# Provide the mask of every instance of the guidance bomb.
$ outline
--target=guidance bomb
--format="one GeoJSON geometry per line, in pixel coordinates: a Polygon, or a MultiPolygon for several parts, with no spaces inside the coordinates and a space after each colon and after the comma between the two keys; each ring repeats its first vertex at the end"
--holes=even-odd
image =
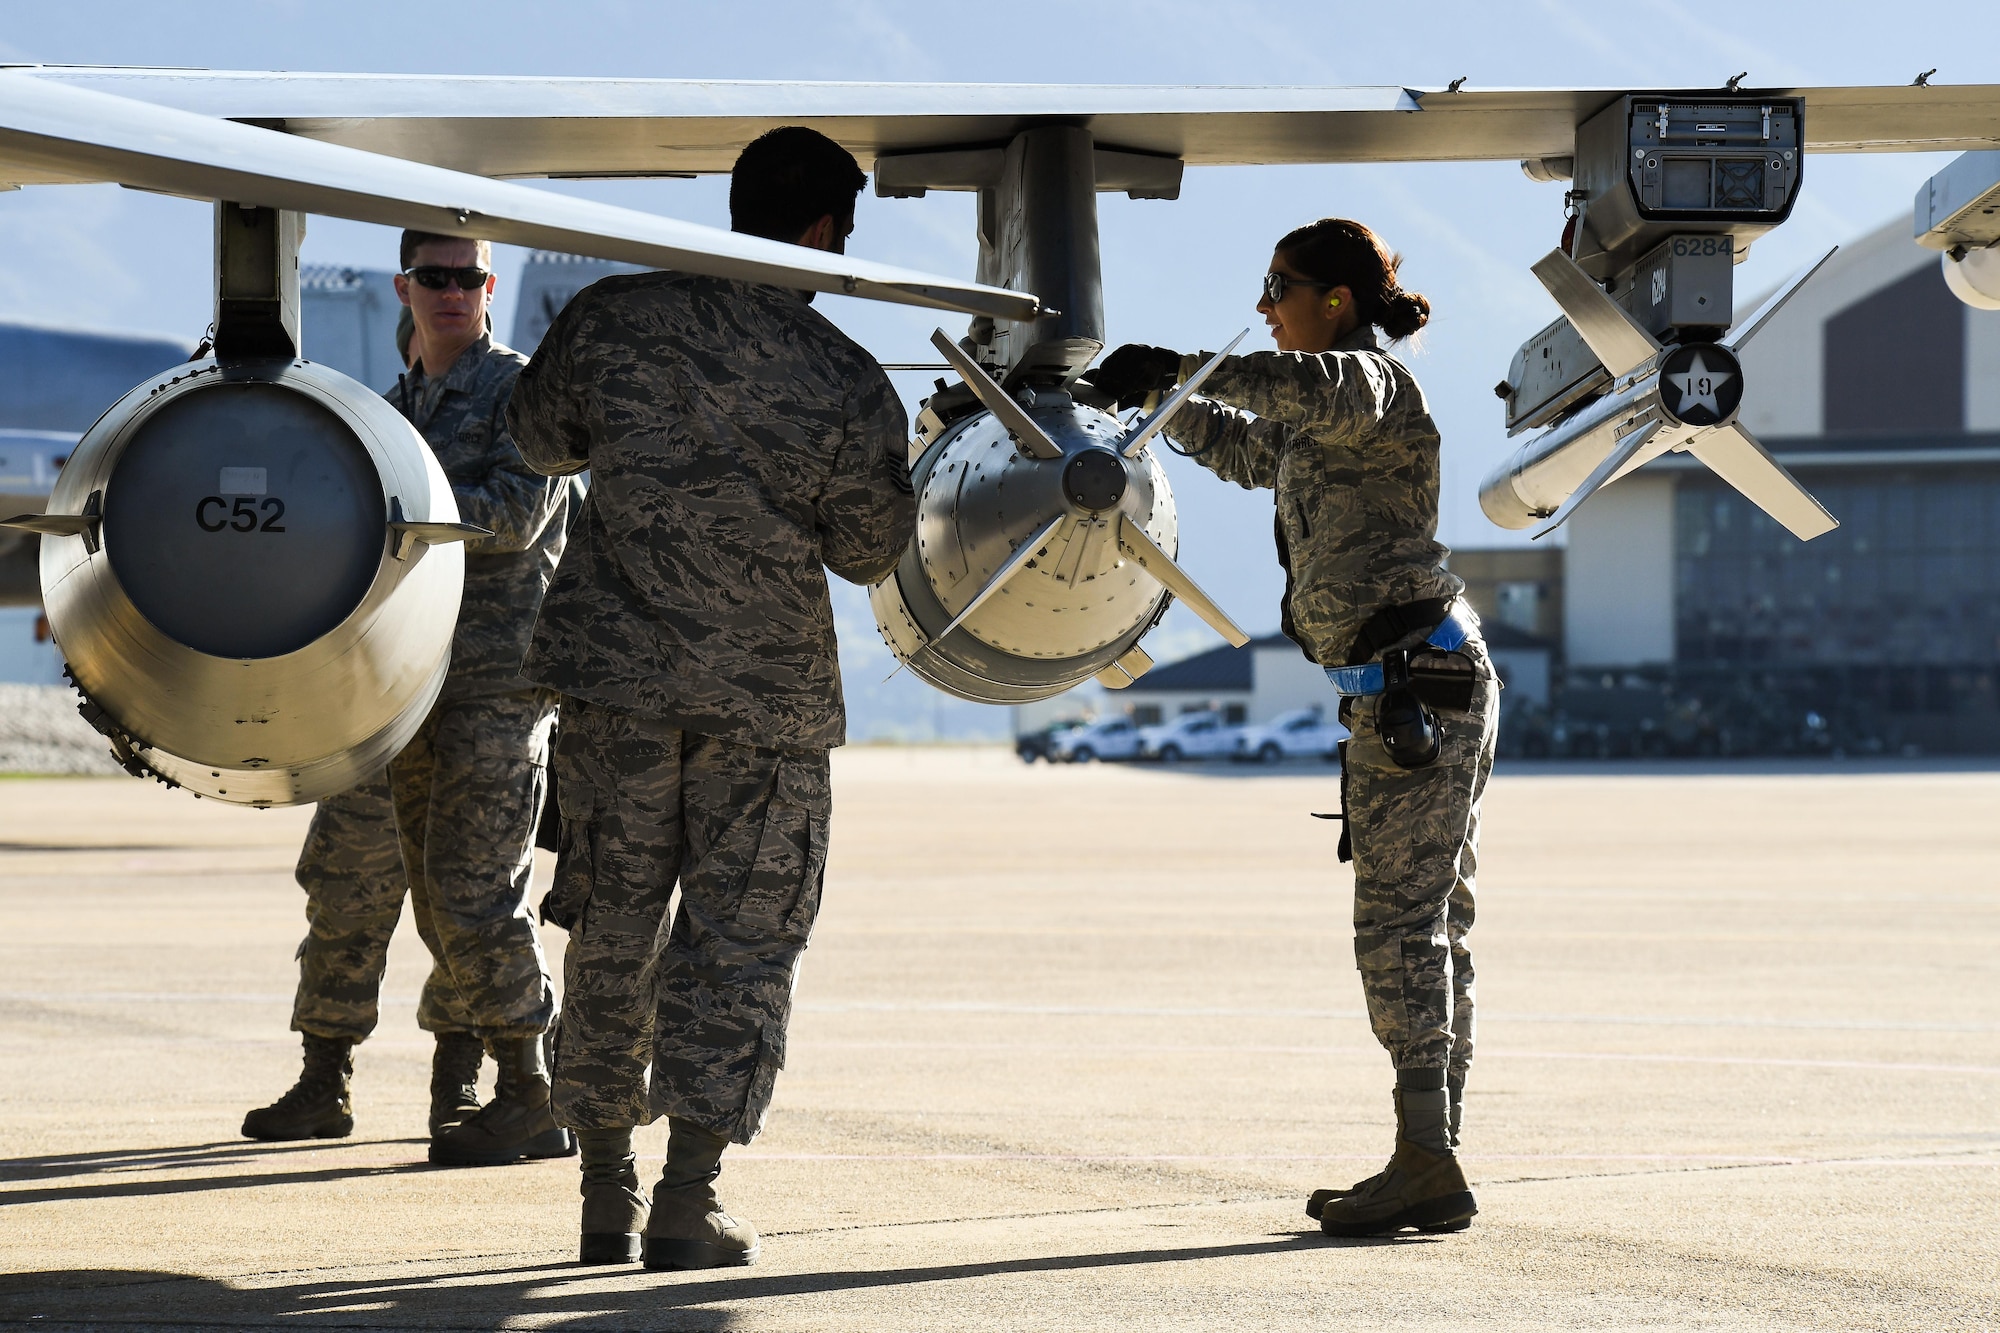
{"type": "Polygon", "coordinates": [[[381,769],[418,729],[444,682],[463,581],[463,540],[485,531],[460,523],[448,481],[420,436],[392,407],[364,386],[324,367],[297,360],[205,361],[163,373],[129,391],[83,436],[57,481],[45,514],[19,516],[6,525],[41,533],[40,578],[49,622],[90,718],[128,769],[231,803],[264,807],[309,802],[343,791],[381,769]]]}
{"type": "Polygon", "coordinates": [[[917,532],[897,569],[870,591],[882,637],[909,669],[941,690],[978,703],[1019,703],[1053,696],[1093,677],[1113,689],[1128,685],[1153,664],[1139,643],[1177,595],[1231,643],[1241,646],[1249,637],[1173,563],[1179,533],[1170,486],[1148,446],[1243,334],[1146,418],[1128,429],[1116,416],[1078,402],[1068,392],[1027,388],[1012,397],[940,330],[931,340],[964,381],[965,390],[941,392],[922,416],[911,472],[918,502],[917,532]]]}

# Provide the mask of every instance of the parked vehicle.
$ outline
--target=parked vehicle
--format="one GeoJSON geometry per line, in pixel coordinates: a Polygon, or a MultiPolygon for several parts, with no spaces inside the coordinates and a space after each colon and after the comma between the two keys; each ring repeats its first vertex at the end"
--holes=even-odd
{"type": "Polygon", "coordinates": [[[1099,760],[1133,759],[1139,756],[1139,730],[1128,717],[1118,716],[1069,730],[1054,738],[1050,750],[1052,761],[1083,763],[1099,760]]]}
{"type": "Polygon", "coordinates": [[[1226,724],[1221,714],[1212,709],[1182,715],[1167,722],[1142,729],[1139,733],[1139,757],[1175,764],[1183,760],[1223,758],[1234,754],[1239,728],[1226,724]]]}
{"type": "Polygon", "coordinates": [[[1320,708],[1312,707],[1281,714],[1268,723],[1243,728],[1239,735],[1234,758],[1273,765],[1287,758],[1322,758],[1330,761],[1336,758],[1338,743],[1348,737],[1349,731],[1338,722],[1327,719],[1320,708]]]}
{"type": "Polygon", "coordinates": [[[1066,733],[1089,724],[1080,719],[1067,719],[1052,723],[1036,730],[1018,735],[1016,739],[1016,754],[1025,762],[1031,764],[1039,759],[1054,763],[1056,758],[1054,746],[1057,739],[1066,733]]]}

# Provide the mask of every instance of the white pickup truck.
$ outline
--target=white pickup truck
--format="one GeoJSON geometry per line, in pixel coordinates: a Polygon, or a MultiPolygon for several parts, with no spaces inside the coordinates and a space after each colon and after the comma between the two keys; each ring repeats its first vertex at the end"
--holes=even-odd
{"type": "Polygon", "coordinates": [[[1268,723],[1246,727],[1239,732],[1234,758],[1273,765],[1287,758],[1313,757],[1331,760],[1335,757],[1338,743],[1348,737],[1349,731],[1337,722],[1327,720],[1319,708],[1313,707],[1281,714],[1268,723]]]}
{"type": "Polygon", "coordinates": [[[1228,758],[1235,752],[1238,728],[1225,722],[1221,713],[1211,710],[1203,710],[1182,715],[1169,721],[1142,729],[1139,734],[1140,757],[1172,764],[1187,759],[1228,758]]]}
{"type": "Polygon", "coordinates": [[[1136,758],[1139,754],[1139,728],[1127,717],[1119,716],[1069,730],[1054,738],[1049,749],[1052,761],[1084,763],[1096,760],[1119,760],[1136,758]]]}

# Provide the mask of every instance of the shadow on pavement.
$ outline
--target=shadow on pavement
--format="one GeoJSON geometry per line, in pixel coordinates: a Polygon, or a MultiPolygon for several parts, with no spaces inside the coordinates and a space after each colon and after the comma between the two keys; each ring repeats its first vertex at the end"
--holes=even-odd
{"type": "Polygon", "coordinates": [[[1329,1243],[1316,1232],[1243,1243],[1000,1260],[906,1268],[787,1274],[654,1273],[635,1267],[586,1269],[570,1263],[492,1268],[466,1267],[386,1279],[365,1276],[240,1287],[216,1280],[159,1272],[116,1270],[77,1270],[0,1276],[0,1323],[31,1323],[43,1328],[107,1321],[175,1326],[242,1326],[274,1321],[287,1326],[490,1328],[511,1316],[532,1316],[543,1328],[583,1323],[657,1329],[720,1330],[742,1327],[742,1303],[1025,1274],[1065,1272],[1364,1246],[1435,1242],[1430,1236],[1329,1243]]]}
{"type": "Polygon", "coordinates": [[[9,1159],[0,1163],[0,1184],[89,1178],[75,1183],[0,1189],[0,1208],[33,1203],[87,1199],[169,1195],[272,1185],[311,1183],[435,1170],[424,1158],[424,1139],[390,1140],[316,1140],[281,1142],[232,1141],[170,1147],[9,1159]],[[298,1153],[337,1153],[344,1148],[391,1148],[408,1147],[412,1161],[325,1166],[309,1170],[271,1170],[229,1175],[198,1175],[172,1179],[122,1180],[118,1176],[268,1160],[298,1153]]]}
{"type": "Polygon", "coordinates": [[[197,845],[154,843],[109,844],[105,843],[42,843],[11,841],[0,841],[0,853],[125,853],[171,851],[210,851],[227,844],[197,845]]]}
{"type": "Polygon", "coordinates": [[[406,1144],[421,1147],[428,1139],[328,1139],[281,1141],[258,1141],[239,1138],[224,1141],[140,1149],[116,1149],[82,1153],[0,1159],[0,1181],[33,1180],[104,1173],[166,1170],[253,1158],[266,1158],[290,1153],[334,1151],[344,1147],[386,1147],[406,1144]]]}
{"type": "MultiPolygon", "coordinates": [[[[1500,758],[1494,771],[1510,776],[1630,777],[1875,776],[1890,774],[1944,774],[2000,772],[2000,755],[1913,757],[1823,757],[1612,759],[1601,760],[1500,758]]],[[[1152,762],[1118,761],[1115,766],[1138,772],[1187,778],[1254,779],[1326,776],[1338,781],[1338,764],[1317,759],[1289,759],[1273,764],[1214,761],[1184,761],[1175,765],[1152,762]]]]}

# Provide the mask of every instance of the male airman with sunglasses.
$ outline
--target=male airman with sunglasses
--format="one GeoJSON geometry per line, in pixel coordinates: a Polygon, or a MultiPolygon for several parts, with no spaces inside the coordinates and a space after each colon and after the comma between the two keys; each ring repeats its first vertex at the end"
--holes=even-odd
{"type": "Polygon", "coordinates": [[[419,1023],[436,1034],[430,1158],[441,1165],[482,1165],[573,1154],[572,1136],[552,1119],[542,1037],[555,1011],[549,971],[526,900],[537,821],[543,806],[555,695],[522,679],[520,665],[564,543],[574,482],[547,479],[526,468],[509,435],[504,414],[525,358],[491,339],[487,305],[495,284],[486,241],[405,231],[395,286],[413,321],[410,367],[387,396],[428,441],[452,486],[460,518],[494,533],[467,544],[463,597],[442,694],[414,740],[392,760],[385,776],[320,804],[299,866],[312,928],[300,951],[301,981],[292,1025],[303,1034],[306,1066],[298,1084],[274,1105],[251,1113],[243,1132],[257,1138],[341,1137],[352,1131],[352,1048],[373,1030],[387,945],[408,887],[418,929],[435,962],[419,1004],[419,1023]],[[475,1090],[483,1045],[500,1068],[495,1099],[480,1108],[475,1090]]]}

